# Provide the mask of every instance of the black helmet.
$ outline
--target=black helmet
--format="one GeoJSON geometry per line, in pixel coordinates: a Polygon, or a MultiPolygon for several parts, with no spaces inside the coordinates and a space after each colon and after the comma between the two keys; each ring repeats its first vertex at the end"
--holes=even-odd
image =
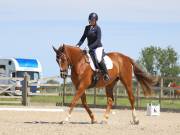
{"type": "Polygon", "coordinates": [[[98,15],[97,14],[93,12],[94,13],[90,13],[89,16],[88,20],[90,21],[94,19],[97,21],[98,19],[98,15]]]}

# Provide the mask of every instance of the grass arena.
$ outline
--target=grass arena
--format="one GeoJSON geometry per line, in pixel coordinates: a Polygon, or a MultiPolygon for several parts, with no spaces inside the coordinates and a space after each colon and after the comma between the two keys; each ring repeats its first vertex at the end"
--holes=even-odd
{"type": "Polygon", "coordinates": [[[180,113],[161,112],[160,116],[147,116],[145,111],[138,111],[137,109],[137,114],[140,121],[140,125],[135,125],[131,124],[132,119],[130,110],[119,110],[113,109],[109,119],[108,124],[102,124],[100,123],[103,118],[104,113],[105,109],[92,109],[98,122],[97,124],[91,124],[90,119],[88,115],[83,108],[77,108],[73,111],[71,119],[69,123],[65,124],[59,123],[66,117],[68,108],[66,107],[50,107],[50,109],[44,106],[42,110],[37,107],[19,107],[12,109],[12,107],[5,108],[1,107],[0,112],[0,135],[7,135],[11,134],[16,135],[72,135],[107,135],[105,134],[111,135],[118,134],[125,135],[180,135],[180,113]]]}

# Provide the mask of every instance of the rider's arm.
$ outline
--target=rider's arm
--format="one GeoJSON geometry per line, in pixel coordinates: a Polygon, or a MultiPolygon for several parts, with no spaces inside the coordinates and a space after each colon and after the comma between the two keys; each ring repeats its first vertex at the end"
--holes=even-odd
{"type": "Polygon", "coordinates": [[[97,48],[98,44],[101,43],[101,30],[99,26],[97,28],[97,38],[95,42],[90,45],[89,44],[90,49],[94,49],[97,48]]]}
{"type": "Polygon", "coordinates": [[[88,27],[86,26],[83,34],[80,40],[77,45],[80,46],[82,45],[85,40],[87,36],[88,27]]]}

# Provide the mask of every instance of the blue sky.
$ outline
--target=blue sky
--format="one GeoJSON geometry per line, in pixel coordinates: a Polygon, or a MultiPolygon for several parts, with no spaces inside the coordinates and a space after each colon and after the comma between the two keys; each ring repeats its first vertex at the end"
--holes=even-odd
{"type": "MultiPolygon", "coordinates": [[[[101,26],[102,32],[102,42],[106,51],[117,51],[127,55],[135,59],[139,58],[140,51],[145,47],[152,45],[158,46],[164,48],[170,45],[180,54],[180,0],[106,0],[64,0],[33,0],[29,1],[21,0],[0,0],[0,57],[14,57],[35,58],[39,59],[43,66],[43,75],[46,76],[59,75],[59,70],[55,60],[55,55],[51,47],[53,45],[57,47],[63,43],[72,44],[76,44],[79,40],[84,30],[84,26],[88,23],[87,19],[90,12],[97,12],[99,16],[98,24],[101,26]]],[[[86,45],[86,41],[82,47],[83,49],[86,45]]]]}

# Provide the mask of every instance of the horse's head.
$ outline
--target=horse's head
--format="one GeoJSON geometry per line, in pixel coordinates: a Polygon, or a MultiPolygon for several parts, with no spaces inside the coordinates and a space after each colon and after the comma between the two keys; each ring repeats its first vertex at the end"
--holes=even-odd
{"type": "Polygon", "coordinates": [[[61,46],[57,49],[53,46],[53,48],[56,54],[56,61],[58,64],[60,68],[60,74],[62,78],[65,78],[67,76],[68,72],[68,68],[70,64],[68,57],[67,53],[66,55],[65,46],[63,45],[61,46]]]}

